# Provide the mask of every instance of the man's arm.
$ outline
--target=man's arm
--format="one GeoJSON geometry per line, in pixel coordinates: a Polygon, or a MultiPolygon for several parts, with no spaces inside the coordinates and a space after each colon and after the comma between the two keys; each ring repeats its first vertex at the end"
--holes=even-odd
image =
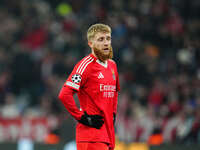
{"type": "Polygon", "coordinates": [[[80,111],[76,105],[75,101],[73,97],[73,96],[75,93],[75,91],[67,86],[64,85],[59,94],[59,98],[65,107],[68,111],[76,120],[85,125],[88,126],[98,129],[100,129],[103,124],[104,124],[103,117],[98,115],[88,115],[86,112],[80,111]]]}
{"type": "Polygon", "coordinates": [[[64,85],[61,90],[58,97],[59,97],[60,100],[68,111],[76,120],[80,120],[82,115],[84,114],[84,112],[79,110],[77,106],[73,97],[73,95],[74,95],[76,91],[69,87],[68,86],[64,85]]]}
{"type": "Polygon", "coordinates": [[[118,98],[118,92],[116,92],[116,94],[113,105],[113,123],[115,123],[116,119],[117,108],[118,98]]]}
{"type": "Polygon", "coordinates": [[[113,113],[116,114],[117,113],[117,109],[118,97],[118,92],[116,92],[116,93],[113,105],[113,113]]]}
{"type": "Polygon", "coordinates": [[[119,76],[117,69],[117,66],[115,62],[116,72],[117,76],[116,77],[116,89],[115,98],[113,104],[113,121],[115,124],[117,110],[118,98],[118,94],[120,90],[119,76]]]}

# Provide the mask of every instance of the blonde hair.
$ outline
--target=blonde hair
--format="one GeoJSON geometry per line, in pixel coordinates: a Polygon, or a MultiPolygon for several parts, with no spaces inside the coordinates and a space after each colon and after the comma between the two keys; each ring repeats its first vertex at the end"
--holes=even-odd
{"type": "Polygon", "coordinates": [[[105,33],[111,33],[111,29],[108,25],[97,23],[99,24],[95,24],[91,26],[90,26],[87,32],[87,40],[89,41],[93,38],[94,38],[95,35],[100,32],[105,33]]]}

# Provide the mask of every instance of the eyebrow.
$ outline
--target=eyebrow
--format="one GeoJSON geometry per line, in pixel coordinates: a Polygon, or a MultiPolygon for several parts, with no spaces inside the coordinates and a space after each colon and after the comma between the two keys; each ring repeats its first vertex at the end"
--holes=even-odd
{"type": "MultiPolygon", "coordinates": [[[[105,36],[105,38],[110,37],[111,39],[111,36],[107,35],[109,36],[105,36]]],[[[104,36],[101,36],[97,39],[101,38],[104,38],[104,36]]]]}

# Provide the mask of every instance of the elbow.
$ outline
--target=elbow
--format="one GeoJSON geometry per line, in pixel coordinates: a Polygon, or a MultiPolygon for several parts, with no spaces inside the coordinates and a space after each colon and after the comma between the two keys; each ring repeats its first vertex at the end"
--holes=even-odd
{"type": "Polygon", "coordinates": [[[65,87],[63,87],[60,92],[58,96],[58,99],[62,101],[63,101],[69,96],[73,96],[74,92],[72,89],[65,87]]]}
{"type": "Polygon", "coordinates": [[[58,99],[61,101],[63,101],[65,96],[65,90],[62,88],[58,96],[58,99]]]}
{"type": "Polygon", "coordinates": [[[63,94],[60,92],[58,96],[58,99],[62,101],[63,97],[63,94]]]}

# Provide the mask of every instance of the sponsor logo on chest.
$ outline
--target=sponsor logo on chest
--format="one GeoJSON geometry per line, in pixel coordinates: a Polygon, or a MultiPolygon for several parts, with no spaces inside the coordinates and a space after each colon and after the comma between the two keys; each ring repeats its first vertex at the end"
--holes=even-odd
{"type": "Polygon", "coordinates": [[[110,85],[100,84],[100,91],[116,91],[116,86],[114,85],[110,85]]]}
{"type": "Polygon", "coordinates": [[[114,85],[110,85],[100,84],[100,92],[102,92],[104,98],[113,98],[114,96],[114,94],[116,90],[116,86],[114,85]]]}

